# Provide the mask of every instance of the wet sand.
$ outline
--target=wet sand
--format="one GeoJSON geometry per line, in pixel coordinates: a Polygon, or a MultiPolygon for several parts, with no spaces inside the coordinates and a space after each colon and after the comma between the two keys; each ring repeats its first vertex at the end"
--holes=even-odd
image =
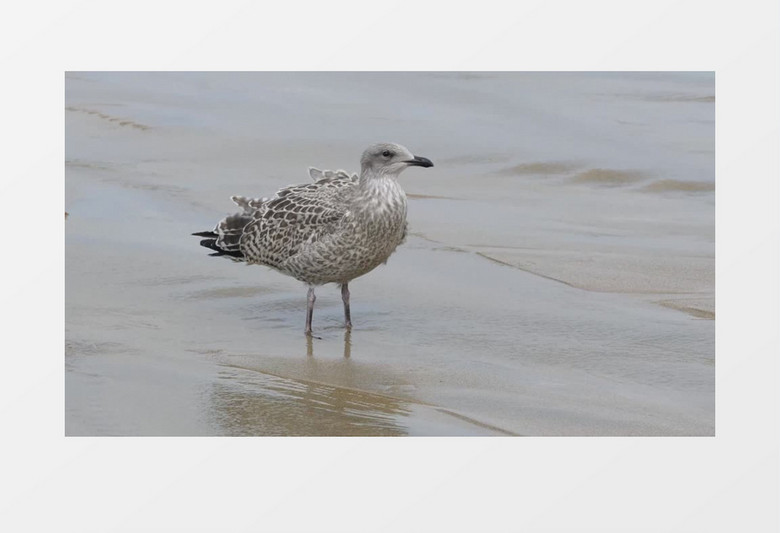
{"type": "Polygon", "coordinates": [[[433,74],[365,75],[107,74],[66,74],[66,245],[65,416],[69,435],[714,435],[714,109],[714,80],[690,75],[563,75],[433,74]],[[313,327],[321,339],[307,340],[302,333],[306,290],[299,282],[262,267],[249,267],[210,257],[189,234],[207,228],[231,209],[230,194],[267,195],[282,186],[307,181],[306,166],[355,170],[360,150],[377,139],[400,142],[437,163],[433,169],[407,171],[400,180],[409,195],[410,238],[384,266],[351,284],[354,330],[346,335],[336,286],[319,287],[313,327]],[[375,110],[371,103],[376,96],[408,106],[375,110]]]}

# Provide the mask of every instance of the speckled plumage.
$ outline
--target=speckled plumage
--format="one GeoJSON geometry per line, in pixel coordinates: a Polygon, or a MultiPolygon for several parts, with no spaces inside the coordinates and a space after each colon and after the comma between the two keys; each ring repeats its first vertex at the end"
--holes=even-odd
{"type": "Polygon", "coordinates": [[[410,165],[433,166],[429,160],[414,156],[405,148],[397,144],[383,143],[369,147],[362,156],[360,175],[310,168],[309,173],[315,182],[283,188],[270,198],[254,199],[236,196],[231,198],[243,211],[219,221],[214,231],[195,234],[207,237],[201,244],[217,252],[211,255],[222,255],[238,261],[268,266],[310,285],[307,333],[311,331],[311,311],[314,299],[313,286],[334,282],[342,285],[347,323],[350,327],[347,283],[369,272],[386,261],[406,237],[407,198],[396,179],[399,173],[410,165]]]}

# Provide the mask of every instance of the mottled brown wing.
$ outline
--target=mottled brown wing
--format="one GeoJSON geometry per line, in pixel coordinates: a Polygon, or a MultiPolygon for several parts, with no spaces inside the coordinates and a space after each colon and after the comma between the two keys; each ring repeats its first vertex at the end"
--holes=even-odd
{"type": "Polygon", "coordinates": [[[277,267],[296,254],[308,243],[314,242],[334,231],[345,214],[345,205],[344,198],[358,181],[352,177],[341,176],[325,178],[311,184],[288,187],[278,191],[276,197],[266,202],[254,213],[253,219],[243,230],[243,234],[240,240],[240,247],[247,261],[277,267]]]}

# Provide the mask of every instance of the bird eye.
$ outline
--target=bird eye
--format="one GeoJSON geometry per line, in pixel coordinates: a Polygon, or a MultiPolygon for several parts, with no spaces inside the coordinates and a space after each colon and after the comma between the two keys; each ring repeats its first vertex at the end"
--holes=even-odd
{"type": "Polygon", "coordinates": [[[388,150],[386,150],[382,152],[382,155],[385,157],[389,157],[391,156],[391,152],[388,150]]]}

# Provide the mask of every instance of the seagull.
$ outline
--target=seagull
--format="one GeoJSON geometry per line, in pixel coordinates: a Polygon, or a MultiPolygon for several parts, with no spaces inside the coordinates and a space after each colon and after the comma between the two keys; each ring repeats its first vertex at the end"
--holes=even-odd
{"type": "Polygon", "coordinates": [[[427,158],[413,155],[407,148],[395,143],[377,143],[368,148],[362,153],[360,174],[309,168],[309,173],[315,182],[282,188],[272,197],[259,199],[236,196],[230,197],[243,211],[222,219],[212,231],[192,233],[203,238],[199,244],[214,251],[209,255],[226,257],[234,261],[267,266],[303,282],[308,286],[305,335],[312,336],[312,319],[315,300],[315,287],[329,283],[340,284],[344,308],[345,328],[352,329],[348,283],[384,263],[405,239],[407,231],[407,198],[397,179],[400,173],[411,166],[432,167],[433,163],[427,158]]]}

